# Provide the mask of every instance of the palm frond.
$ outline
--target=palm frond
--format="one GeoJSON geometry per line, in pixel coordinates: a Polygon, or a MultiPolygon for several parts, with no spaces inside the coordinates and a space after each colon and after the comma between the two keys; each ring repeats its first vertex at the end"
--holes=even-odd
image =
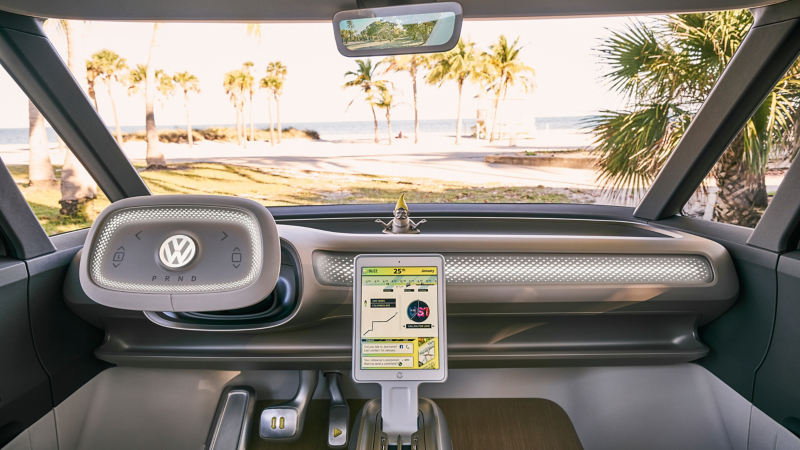
{"type": "Polygon", "coordinates": [[[666,161],[688,126],[691,117],[675,104],[659,104],[643,105],[635,111],[606,111],[592,120],[596,139],[596,147],[594,151],[599,157],[598,164],[598,181],[614,189],[627,190],[631,192],[644,189],[649,185],[666,161]]]}

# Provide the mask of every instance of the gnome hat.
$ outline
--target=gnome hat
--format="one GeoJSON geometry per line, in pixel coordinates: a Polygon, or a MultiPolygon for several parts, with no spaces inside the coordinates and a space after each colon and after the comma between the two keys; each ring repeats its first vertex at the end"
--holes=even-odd
{"type": "Polygon", "coordinates": [[[410,211],[404,199],[405,193],[402,193],[395,207],[395,210],[401,209],[405,209],[406,211],[410,211]]]}

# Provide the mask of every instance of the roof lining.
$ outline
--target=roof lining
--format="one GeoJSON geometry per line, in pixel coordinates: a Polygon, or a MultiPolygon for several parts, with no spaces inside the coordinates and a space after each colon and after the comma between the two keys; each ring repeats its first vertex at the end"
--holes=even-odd
{"type": "MultiPolygon", "coordinates": [[[[261,22],[266,23],[281,22],[329,22],[336,12],[358,8],[355,0],[312,0],[288,2],[277,0],[232,0],[224,2],[213,0],[86,0],[79,2],[68,2],[61,0],[0,0],[0,10],[27,16],[65,19],[119,21],[174,22],[261,22]]],[[[513,20],[652,15],[754,8],[782,2],[771,0],[608,0],[588,2],[584,0],[547,0],[534,2],[522,0],[459,0],[463,7],[465,20],[513,20]]],[[[395,4],[409,3],[401,0],[395,4]]]]}

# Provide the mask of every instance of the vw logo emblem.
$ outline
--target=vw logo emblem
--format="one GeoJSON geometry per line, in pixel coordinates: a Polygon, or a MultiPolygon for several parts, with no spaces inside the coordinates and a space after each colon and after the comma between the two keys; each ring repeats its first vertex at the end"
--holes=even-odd
{"type": "Polygon", "coordinates": [[[170,268],[180,268],[189,264],[193,259],[196,253],[196,244],[191,238],[185,235],[174,235],[164,241],[160,248],[159,255],[160,261],[166,266],[170,268]]]}

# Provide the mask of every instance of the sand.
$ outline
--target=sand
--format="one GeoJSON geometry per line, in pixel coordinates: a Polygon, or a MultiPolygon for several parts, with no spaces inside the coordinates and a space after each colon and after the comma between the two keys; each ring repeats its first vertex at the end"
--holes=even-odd
{"type": "MultiPolygon", "coordinates": [[[[484,163],[485,155],[514,154],[525,151],[588,149],[592,144],[592,135],[575,130],[542,130],[534,133],[530,139],[518,139],[516,147],[510,147],[508,140],[493,142],[462,137],[461,145],[454,145],[454,134],[421,134],[419,144],[414,144],[413,134],[405,139],[394,139],[391,146],[384,132],[379,145],[373,142],[374,135],[350,135],[332,136],[316,141],[301,139],[288,139],[273,147],[267,142],[249,142],[245,148],[234,143],[198,142],[192,149],[186,144],[159,144],[168,162],[212,162],[262,167],[276,167],[286,170],[318,171],[386,176],[402,176],[487,185],[492,184],[515,186],[539,186],[574,189],[585,193],[587,202],[633,206],[640,200],[642,194],[615,196],[603,191],[594,170],[573,169],[554,167],[534,167],[484,163]]],[[[6,164],[28,164],[27,145],[0,145],[0,156],[6,164]]],[[[140,141],[126,142],[122,149],[132,161],[144,163],[147,143],[140,141]]],[[[768,191],[774,191],[782,180],[783,175],[769,175],[767,179],[768,191]]],[[[55,165],[63,163],[64,155],[53,145],[50,158],[55,165]]],[[[717,190],[711,180],[711,193],[717,190]]]]}

